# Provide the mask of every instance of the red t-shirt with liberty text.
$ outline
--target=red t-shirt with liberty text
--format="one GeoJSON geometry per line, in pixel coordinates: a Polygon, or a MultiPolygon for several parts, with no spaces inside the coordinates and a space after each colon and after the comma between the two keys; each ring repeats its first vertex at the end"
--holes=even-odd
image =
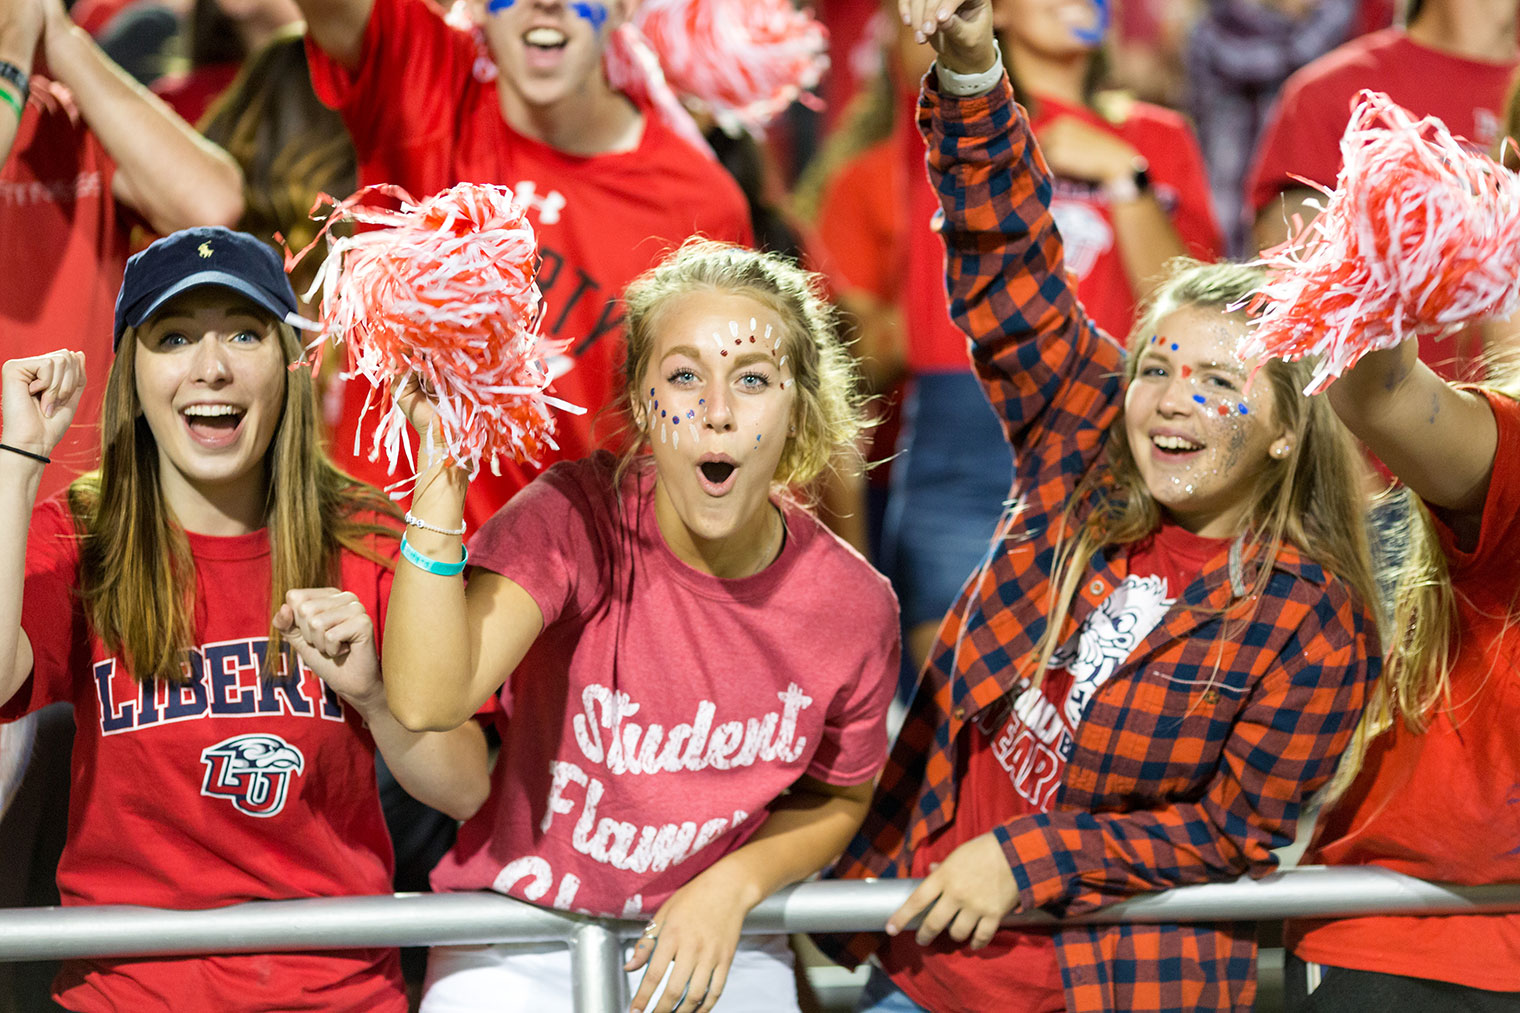
{"type": "MultiPolygon", "coordinates": [[[[372,740],[359,717],[302,665],[292,674],[287,653],[272,680],[260,679],[270,621],[270,551],[266,530],[236,537],[188,536],[195,567],[195,639],[184,684],[138,683],[89,627],[77,592],[79,555],[73,520],[60,497],[37,506],[28,536],[22,622],[35,656],[32,675],[0,710],[0,720],[10,720],[57,700],[73,704],[77,731],[72,754],[68,834],[56,876],[63,905],[127,904],[176,909],[210,909],[250,900],[391,893],[392,852],[379,805],[372,740]]],[[[196,1013],[357,1010],[403,1013],[407,1006],[396,949],[65,961],[53,988],[63,1006],[88,1013],[124,1010],[196,1013]]],[[[340,584],[357,595],[380,629],[391,574],[381,565],[344,552],[340,584]]]]}
{"type": "MultiPolygon", "coordinates": [[[[1163,619],[1169,608],[1211,559],[1227,551],[1229,540],[1197,536],[1174,524],[1165,522],[1155,533],[1132,546],[1128,556],[1128,574],[1052,658],[1041,686],[1015,691],[968,722],[961,758],[960,795],[955,819],[913,855],[912,876],[921,877],[961,845],[1018,816],[1050,811],[1077,728],[1093,695],[1163,619]]],[[[1010,1013],[1058,1013],[1066,1008],[1062,982],[1050,930],[1002,928],[986,948],[974,952],[944,936],[922,949],[909,933],[892,939],[882,962],[895,984],[922,1006],[945,1013],[974,1013],[991,1008],[1010,1013]]]]}
{"type": "Polygon", "coordinates": [[[471,563],[508,577],[531,595],[542,611],[545,627],[501,694],[509,714],[487,804],[461,829],[457,845],[432,874],[436,890],[490,889],[555,908],[626,917],[647,917],[692,877],[744,843],[765,819],[768,806],[802,775],[843,786],[870,780],[886,758],[885,718],[899,667],[896,600],[885,578],[807,512],[785,507],[786,543],[775,561],[753,576],[725,580],[687,567],[667,546],[655,520],[652,470],[635,468],[618,491],[612,484],[614,458],[602,451],[586,461],[558,463],[518,495],[472,539],[471,563]]]}
{"type": "MultiPolygon", "coordinates": [[[[657,115],[645,114],[643,136],[634,150],[588,156],[571,155],[518,133],[503,119],[495,83],[475,73],[480,55],[470,34],[451,27],[430,0],[375,0],[365,33],[359,71],[350,73],[308,39],[311,74],[318,96],[342,114],[358,154],[360,184],[395,183],[420,200],[462,181],[507,185],[525,206],[539,241],[542,264],[537,279],[545,297],[544,334],[569,340],[574,367],[554,383],[553,394],[589,410],[585,416],[556,412],[558,452],[546,452],[542,464],[582,458],[602,444],[617,424],[607,417],[593,433],[594,416],[620,392],[622,307],[617,301],[627,283],[692,234],[748,244],[752,237],[746,201],[732,178],[715,162],[666,128],[657,115]]],[[[333,451],[349,470],[383,487],[389,481],[382,466],[368,462],[369,442],[353,457],[356,426],[370,386],[360,379],[343,385],[342,406],[333,422],[333,451]]],[[[465,518],[477,528],[536,472],[504,461],[500,478],[484,471],[471,486],[465,518]]],[[[365,441],[373,440],[374,415],[362,429],[365,441]]]]}

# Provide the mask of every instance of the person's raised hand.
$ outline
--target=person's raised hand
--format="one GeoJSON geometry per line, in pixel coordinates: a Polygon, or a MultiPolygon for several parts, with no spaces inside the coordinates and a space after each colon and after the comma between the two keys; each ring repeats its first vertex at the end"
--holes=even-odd
{"type": "Polygon", "coordinates": [[[40,356],[12,359],[0,366],[0,430],[7,445],[47,457],[61,440],[75,415],[85,388],[85,358],[82,352],[59,350],[40,356]]]}
{"type": "Polygon", "coordinates": [[[969,75],[982,73],[990,69],[996,60],[991,0],[898,0],[899,14],[904,24],[914,29],[916,40],[932,44],[940,65],[952,72],[969,75]]]}

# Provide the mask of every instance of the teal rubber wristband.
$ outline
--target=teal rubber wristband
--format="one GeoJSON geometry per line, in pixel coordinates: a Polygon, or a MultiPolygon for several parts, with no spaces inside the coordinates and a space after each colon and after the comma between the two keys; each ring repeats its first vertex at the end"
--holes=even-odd
{"type": "Polygon", "coordinates": [[[461,545],[462,558],[456,563],[447,563],[438,561],[423,555],[410,545],[403,533],[400,544],[401,555],[409,562],[420,569],[434,575],[450,577],[460,574],[466,567],[468,560],[468,549],[461,545]]]}

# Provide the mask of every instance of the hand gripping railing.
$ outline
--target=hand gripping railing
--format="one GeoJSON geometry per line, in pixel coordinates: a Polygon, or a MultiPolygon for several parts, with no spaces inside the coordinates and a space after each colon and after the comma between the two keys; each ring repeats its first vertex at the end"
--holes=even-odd
{"type": "MultiPolygon", "coordinates": [[[[638,936],[645,923],[593,918],[551,911],[485,891],[453,894],[414,894],[253,902],[206,911],[180,911],[124,906],[0,909],[0,961],[106,956],[174,955],[505,942],[559,942],[570,946],[576,1013],[615,1013],[628,1007],[621,941],[638,936]]],[[[1378,914],[1470,914],[1520,911],[1520,884],[1453,886],[1426,882],[1377,867],[1301,867],[1250,880],[1188,886],[1126,900],[1069,921],[1086,923],[1228,921],[1378,914]]],[[[785,888],[756,907],[743,924],[744,933],[879,930],[917,884],[914,880],[812,882],[785,888]]],[[[1056,919],[1039,912],[1006,918],[1005,924],[1050,924],[1056,919]]]]}

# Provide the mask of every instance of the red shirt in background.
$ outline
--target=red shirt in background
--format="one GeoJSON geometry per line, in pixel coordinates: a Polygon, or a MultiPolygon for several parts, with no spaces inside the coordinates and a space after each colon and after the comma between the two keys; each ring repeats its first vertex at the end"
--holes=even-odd
{"type": "Polygon", "coordinates": [[[177,113],[190,124],[197,125],[208,109],[229,87],[241,68],[240,62],[222,62],[186,71],[168,74],[155,80],[150,89],[161,98],[177,113]]]}
{"type": "Polygon", "coordinates": [[[3,331],[4,359],[37,355],[68,347],[86,354],[87,387],[72,426],[52,454],[53,463],[44,470],[38,501],[61,491],[74,477],[97,466],[100,447],[99,418],[105,382],[113,357],[114,305],[128,255],[133,218],[111,197],[115,165],[83,121],[66,89],[39,76],[32,79],[32,91],[9,157],[0,169],[0,278],[0,327],[3,331]]]}
{"type": "MultiPolygon", "coordinates": [[[[1111,122],[1092,110],[1039,96],[1032,126],[1037,138],[1043,126],[1060,116],[1073,115],[1089,125],[1111,132],[1134,148],[1148,163],[1153,195],[1161,204],[1190,256],[1206,261],[1215,260],[1223,250],[1223,239],[1214,217],[1205,166],[1195,137],[1183,116],[1166,108],[1142,102],[1128,102],[1121,122],[1111,122]]],[[[1091,319],[1123,344],[1134,321],[1138,298],[1125,273],[1114,230],[1109,199],[1099,185],[1057,177],[1051,211],[1063,239],[1067,269],[1076,276],[1078,296],[1091,319]]]]}
{"type": "MultiPolygon", "coordinates": [[[[594,434],[596,414],[621,392],[621,294],[627,283],[692,234],[745,243],[752,241],[748,209],[739,187],[718,164],[672,133],[654,113],[645,115],[643,135],[635,150],[591,156],[571,155],[519,134],[503,119],[494,82],[483,82],[473,73],[478,54],[471,35],[446,25],[440,10],[425,0],[376,0],[365,32],[360,70],[352,74],[307,39],[312,78],[319,97],[342,114],[358,153],[360,184],[395,183],[420,200],[462,181],[504,184],[524,203],[537,234],[542,261],[537,280],[545,298],[544,334],[570,340],[574,367],[552,385],[554,395],[590,410],[584,416],[556,413],[558,452],[546,452],[542,465],[586,457],[618,427],[615,418],[604,418],[594,434]]],[[[333,422],[333,453],[353,473],[383,486],[396,479],[367,459],[368,441],[355,456],[355,431],[369,385],[360,379],[344,384],[342,413],[333,422]]],[[[538,472],[504,460],[499,477],[485,470],[471,485],[465,519],[476,528],[538,472]]],[[[366,441],[373,437],[374,418],[363,427],[366,441]]]]}

